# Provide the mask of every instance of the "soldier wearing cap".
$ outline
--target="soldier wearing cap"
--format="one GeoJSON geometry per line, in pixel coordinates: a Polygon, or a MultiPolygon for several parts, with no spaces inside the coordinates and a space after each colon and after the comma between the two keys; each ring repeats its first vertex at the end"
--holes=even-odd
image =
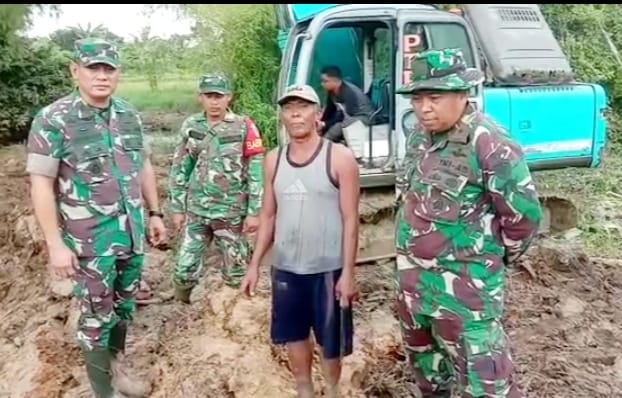
{"type": "Polygon", "coordinates": [[[140,116],[128,102],[113,96],[118,84],[120,61],[116,46],[103,40],[88,38],[76,42],[74,58],[70,66],[71,74],[77,84],[77,90],[40,110],[34,118],[28,140],[27,170],[31,177],[31,195],[35,213],[46,239],[51,271],[59,277],[73,277],[81,312],[77,335],[85,357],[87,374],[96,396],[100,398],[112,397],[117,392],[138,395],[147,393],[147,386],[128,377],[122,365],[127,329],[135,308],[135,300],[144,259],[145,230],[152,245],[159,245],[166,237],[159,210],[154,169],[149,159],[150,148],[144,134],[140,116]],[[144,201],[150,214],[146,218],[144,201]]]}
{"type": "Polygon", "coordinates": [[[259,279],[259,267],[268,249],[273,247],[271,340],[275,344],[286,344],[299,398],[311,398],[315,395],[311,372],[314,350],[310,334],[311,330],[321,350],[324,379],[326,383],[325,397],[338,398],[342,359],[352,353],[353,320],[351,306],[356,294],[354,265],[357,257],[359,216],[359,168],[351,149],[317,135],[317,124],[321,118],[320,101],[314,89],[307,85],[297,85],[288,88],[278,102],[281,108],[280,116],[289,137],[289,143],[268,153],[265,163],[264,195],[255,250],[241,289],[249,295],[253,295],[259,279]]]}
{"type": "Polygon", "coordinates": [[[200,77],[198,85],[198,98],[203,108],[203,112],[192,115],[183,122],[180,131],[180,141],[175,151],[170,174],[170,209],[175,227],[179,232],[185,222],[177,263],[174,274],[175,295],[178,300],[189,304],[191,291],[198,282],[205,250],[213,238],[222,256],[222,275],[227,286],[238,287],[249,259],[249,244],[245,234],[254,234],[257,228],[263,187],[263,159],[264,149],[258,128],[250,118],[233,113],[229,109],[232,94],[231,83],[228,78],[218,72],[200,77]]]}
{"type": "Polygon", "coordinates": [[[444,49],[424,51],[414,58],[411,70],[411,82],[396,92],[410,97],[417,120],[414,130],[407,138],[406,153],[396,184],[399,208],[396,220],[398,303],[405,348],[414,371],[417,384],[424,397],[448,397],[451,389],[456,397],[523,397],[513,378],[514,369],[509,341],[502,326],[506,267],[515,262],[528,248],[537,231],[542,214],[537,194],[521,148],[506,131],[468,103],[468,92],[484,80],[481,71],[467,67],[460,49],[444,49]]]}

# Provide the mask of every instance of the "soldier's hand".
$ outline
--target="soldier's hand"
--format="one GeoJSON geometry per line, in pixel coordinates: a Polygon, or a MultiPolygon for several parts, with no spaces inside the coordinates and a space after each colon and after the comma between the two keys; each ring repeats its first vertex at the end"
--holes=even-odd
{"type": "Polygon", "coordinates": [[[156,247],[162,244],[166,241],[166,229],[162,220],[160,217],[155,216],[149,218],[148,229],[148,236],[149,242],[152,246],[156,247]]]}
{"type": "Polygon", "coordinates": [[[62,244],[48,246],[49,258],[49,266],[51,273],[60,278],[70,278],[76,271],[78,267],[78,259],[74,252],[70,250],[67,246],[61,243],[62,244]]]}
{"type": "Polygon", "coordinates": [[[177,233],[181,230],[185,222],[186,217],[185,214],[181,213],[177,213],[172,215],[172,219],[174,226],[176,234],[177,233]]]}

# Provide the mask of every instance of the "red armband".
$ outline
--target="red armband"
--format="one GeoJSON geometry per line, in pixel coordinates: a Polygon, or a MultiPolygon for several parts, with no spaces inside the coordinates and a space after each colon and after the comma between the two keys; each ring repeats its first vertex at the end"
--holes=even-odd
{"type": "Polygon", "coordinates": [[[256,155],[264,153],[265,149],[264,150],[262,139],[260,135],[259,131],[254,122],[250,118],[246,118],[246,138],[244,144],[243,152],[243,156],[248,158],[256,155]]]}

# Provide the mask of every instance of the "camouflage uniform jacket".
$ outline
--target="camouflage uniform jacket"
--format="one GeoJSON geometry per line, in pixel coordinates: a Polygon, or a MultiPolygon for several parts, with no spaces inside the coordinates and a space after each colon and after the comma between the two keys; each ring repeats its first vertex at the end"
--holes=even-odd
{"type": "Polygon", "coordinates": [[[469,106],[458,125],[447,133],[433,136],[417,128],[407,139],[405,158],[397,177],[396,189],[403,195],[403,204],[398,212],[396,223],[396,243],[398,254],[398,269],[420,268],[430,270],[430,279],[446,279],[448,270],[455,286],[447,289],[464,301],[469,301],[469,291],[473,301],[466,305],[471,308],[485,310],[486,304],[493,304],[488,309],[496,312],[502,304],[504,265],[517,259],[528,247],[537,231],[542,214],[537,194],[521,149],[502,129],[486,116],[474,110],[469,106]],[[492,302],[481,304],[482,295],[474,293],[481,289],[493,295],[492,302]]]}
{"type": "Polygon", "coordinates": [[[211,127],[204,113],[198,113],[187,118],[182,125],[180,133],[181,139],[174,155],[170,178],[170,212],[175,213],[189,212],[210,219],[234,219],[249,216],[257,216],[260,209],[263,190],[263,158],[264,150],[259,132],[251,119],[231,113],[227,114],[223,121],[211,127]]]}
{"type": "Polygon", "coordinates": [[[106,256],[133,252],[140,255],[144,252],[145,222],[139,174],[150,149],[143,134],[142,122],[139,115],[129,103],[121,99],[113,98],[109,109],[101,110],[90,107],[74,92],[45,107],[34,116],[28,140],[27,172],[56,178],[56,194],[64,242],[81,257],[106,256]]]}

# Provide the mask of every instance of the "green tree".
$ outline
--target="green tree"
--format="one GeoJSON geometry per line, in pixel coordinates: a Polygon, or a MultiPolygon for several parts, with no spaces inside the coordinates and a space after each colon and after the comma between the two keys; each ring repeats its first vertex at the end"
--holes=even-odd
{"type": "Polygon", "coordinates": [[[33,15],[38,12],[43,13],[48,13],[56,16],[60,10],[59,5],[33,4],[8,4],[0,7],[0,44],[4,44],[16,38],[20,32],[31,24],[33,15]]]}
{"type": "Polygon", "coordinates": [[[49,35],[50,40],[60,47],[62,49],[68,51],[73,51],[75,41],[87,37],[99,37],[113,42],[121,46],[124,42],[123,38],[115,34],[102,25],[92,27],[89,23],[86,27],[80,26],[64,28],[55,31],[49,35]]]}
{"type": "Polygon", "coordinates": [[[134,36],[132,41],[123,47],[123,55],[128,65],[128,70],[135,70],[146,76],[152,90],[158,90],[158,79],[167,72],[172,70],[176,62],[175,46],[168,41],[157,37],[152,37],[150,31],[150,27],[145,27],[138,36],[134,36]]]}
{"type": "Polygon", "coordinates": [[[44,5],[8,5],[0,8],[0,143],[2,144],[26,138],[32,116],[38,109],[64,93],[71,87],[68,77],[67,59],[57,47],[48,42],[28,39],[19,34],[30,24],[32,15],[36,12],[57,12],[58,8],[54,6],[48,7],[44,5]]]}

